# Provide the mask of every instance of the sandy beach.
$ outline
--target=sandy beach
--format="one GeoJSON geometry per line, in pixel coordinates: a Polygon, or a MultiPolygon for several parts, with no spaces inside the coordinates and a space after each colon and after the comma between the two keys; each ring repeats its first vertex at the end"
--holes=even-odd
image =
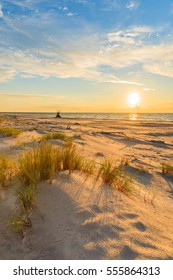
{"type": "MultiPolygon", "coordinates": [[[[103,259],[128,260],[133,259],[173,259],[173,174],[163,174],[162,169],[163,164],[173,164],[173,122],[142,121],[87,119],[75,119],[34,117],[26,116],[7,116],[1,119],[0,127],[16,128],[24,131],[16,137],[0,135],[0,153],[6,153],[17,161],[20,155],[35,145],[39,145],[40,137],[48,133],[59,131],[72,138],[77,150],[88,159],[93,159],[98,166],[104,159],[113,159],[118,162],[124,159],[127,163],[126,170],[132,180],[130,184],[132,191],[128,196],[93,176],[87,177],[83,172],[75,171],[69,175],[67,171],[58,172],[54,177],[50,185],[50,180],[42,181],[38,186],[36,193],[36,202],[31,214],[32,227],[25,229],[23,239],[9,229],[8,224],[17,209],[16,183],[5,189],[0,188],[0,259],[60,259],[64,260],[103,259]]],[[[64,146],[64,141],[59,139],[46,140],[56,147],[64,146]]]]}

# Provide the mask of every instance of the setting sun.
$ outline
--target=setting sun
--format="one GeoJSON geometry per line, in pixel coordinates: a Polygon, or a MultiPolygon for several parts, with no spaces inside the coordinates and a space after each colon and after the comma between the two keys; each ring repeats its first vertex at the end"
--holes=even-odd
{"type": "Polygon", "coordinates": [[[138,93],[136,92],[132,92],[134,93],[130,93],[128,97],[128,104],[130,108],[135,108],[139,106],[140,97],[138,93]]]}

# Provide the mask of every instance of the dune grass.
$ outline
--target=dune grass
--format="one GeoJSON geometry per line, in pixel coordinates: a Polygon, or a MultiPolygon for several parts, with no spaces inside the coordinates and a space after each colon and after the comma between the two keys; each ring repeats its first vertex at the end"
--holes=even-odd
{"type": "Polygon", "coordinates": [[[79,153],[73,143],[69,143],[63,148],[62,153],[62,162],[63,170],[69,170],[69,174],[76,170],[83,172],[89,175],[90,175],[94,174],[95,166],[95,162],[91,160],[88,160],[79,153]]]}
{"type": "Polygon", "coordinates": [[[40,176],[38,168],[39,166],[38,151],[34,148],[32,149],[31,149],[22,155],[21,155],[19,159],[18,170],[18,177],[21,185],[24,186],[34,185],[36,186],[39,181],[40,176]]]}
{"type": "Polygon", "coordinates": [[[32,226],[30,218],[24,214],[15,214],[12,219],[10,223],[9,222],[8,226],[14,233],[18,234],[22,239],[24,236],[24,229],[28,227],[31,227],[32,226]]]}
{"type": "Polygon", "coordinates": [[[50,180],[51,184],[56,171],[62,170],[62,153],[60,149],[55,148],[51,143],[41,142],[39,145],[29,150],[20,156],[19,160],[18,171],[19,187],[17,192],[20,209],[26,213],[34,207],[35,201],[35,191],[38,183],[44,180],[50,180]]]}
{"type": "Polygon", "coordinates": [[[22,134],[22,130],[21,130],[14,128],[3,128],[5,127],[2,128],[1,126],[0,130],[0,134],[3,134],[5,136],[10,137],[8,136],[17,137],[21,132],[22,134]]]}
{"type": "Polygon", "coordinates": [[[82,167],[83,161],[83,157],[81,155],[77,154],[76,149],[74,145],[68,145],[70,146],[65,146],[62,151],[62,162],[63,170],[69,170],[69,174],[70,174],[75,170],[80,170],[82,167]]]}
{"type": "Polygon", "coordinates": [[[15,165],[14,160],[9,157],[10,156],[4,155],[0,155],[0,185],[3,189],[4,188],[8,187],[13,176],[16,173],[16,169],[15,165]]]}
{"type": "Polygon", "coordinates": [[[52,132],[47,134],[46,134],[42,136],[42,139],[45,140],[57,139],[65,141],[71,141],[72,139],[73,138],[69,137],[65,134],[61,132],[52,132]]]}
{"type": "Polygon", "coordinates": [[[41,143],[37,149],[38,156],[38,160],[39,164],[38,165],[38,169],[40,176],[40,181],[50,179],[51,181],[56,171],[56,165],[58,161],[58,152],[59,150],[57,149],[52,145],[48,143],[41,143]]]}
{"type": "Polygon", "coordinates": [[[22,184],[23,185],[32,185],[36,186],[40,180],[52,179],[53,176],[55,172],[58,168],[60,159],[59,154],[59,150],[56,148],[51,144],[44,142],[43,142],[38,146],[36,147],[31,149],[23,154],[19,159],[19,177],[22,184]]]}
{"type": "Polygon", "coordinates": [[[11,121],[9,117],[2,115],[0,117],[0,123],[5,123],[3,122],[7,123],[11,123],[11,121]]]}
{"type": "Polygon", "coordinates": [[[173,166],[169,164],[162,164],[162,173],[167,174],[173,174],[173,166]]]}
{"type": "MultiPolygon", "coordinates": [[[[18,174],[19,186],[17,191],[18,203],[20,211],[20,216],[25,216],[28,218],[31,210],[35,207],[35,194],[36,188],[39,182],[43,180],[50,179],[51,184],[53,177],[58,165],[58,150],[52,145],[46,142],[42,142],[37,146],[29,150],[20,156],[19,160],[18,169],[18,174]]],[[[25,222],[24,224],[22,219],[19,224],[20,231],[23,225],[25,228],[25,222]]],[[[15,224],[13,221],[14,229],[17,225],[18,221],[15,221],[15,224]]]]}
{"type": "Polygon", "coordinates": [[[21,211],[25,213],[29,213],[30,210],[34,208],[35,202],[35,186],[33,185],[29,185],[27,186],[20,186],[17,191],[18,201],[19,206],[21,211]]]}
{"type": "Polygon", "coordinates": [[[125,170],[120,162],[120,165],[117,165],[117,163],[107,159],[102,162],[98,171],[98,178],[102,177],[100,178],[104,181],[103,182],[107,183],[118,190],[126,194],[131,192],[130,183],[132,180],[132,178],[126,174],[125,170]]]}
{"type": "MultiPolygon", "coordinates": [[[[118,165],[114,162],[105,159],[98,168],[93,160],[90,160],[80,154],[75,145],[71,142],[67,142],[65,146],[60,149],[45,141],[44,141],[20,155],[17,165],[15,168],[17,175],[19,185],[17,189],[18,207],[19,214],[14,217],[11,222],[11,229],[15,232],[23,236],[23,231],[26,227],[31,226],[30,214],[35,205],[35,194],[38,183],[44,180],[50,180],[51,184],[57,170],[58,171],[68,170],[70,175],[75,170],[85,173],[88,176],[97,174],[102,180],[118,190],[126,194],[131,192],[130,184],[131,178],[126,174],[124,166],[122,162],[118,165]]],[[[0,156],[0,182],[3,187],[5,187],[7,183],[14,175],[14,165],[9,158],[5,156],[0,156]]]]}

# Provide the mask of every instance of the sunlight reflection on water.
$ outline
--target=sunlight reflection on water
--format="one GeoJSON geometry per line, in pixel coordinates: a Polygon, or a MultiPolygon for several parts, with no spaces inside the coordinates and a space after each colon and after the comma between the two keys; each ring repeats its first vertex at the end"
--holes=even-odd
{"type": "Polygon", "coordinates": [[[138,120],[138,115],[133,113],[134,114],[129,114],[129,120],[138,120]]]}

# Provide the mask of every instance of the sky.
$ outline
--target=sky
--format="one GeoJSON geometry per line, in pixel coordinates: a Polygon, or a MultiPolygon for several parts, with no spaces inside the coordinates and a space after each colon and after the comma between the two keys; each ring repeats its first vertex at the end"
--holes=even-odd
{"type": "Polygon", "coordinates": [[[173,0],[48,0],[0,0],[0,112],[54,112],[58,110],[65,112],[98,112],[125,113],[131,110],[128,103],[128,95],[136,91],[141,98],[136,110],[140,112],[162,113],[167,112],[173,113],[173,0]]]}

